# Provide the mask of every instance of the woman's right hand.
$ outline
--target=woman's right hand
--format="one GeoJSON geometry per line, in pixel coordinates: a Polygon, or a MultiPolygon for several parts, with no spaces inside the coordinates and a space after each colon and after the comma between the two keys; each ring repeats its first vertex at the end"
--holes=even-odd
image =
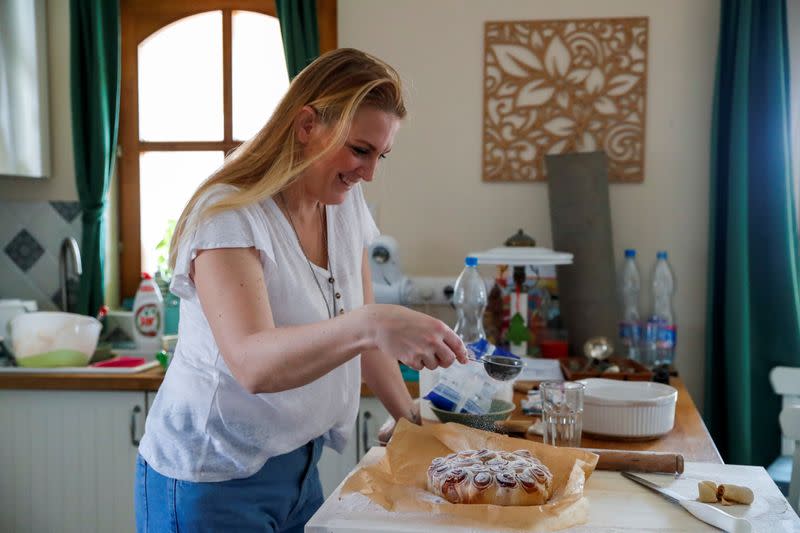
{"type": "Polygon", "coordinates": [[[443,322],[427,315],[398,305],[376,304],[369,304],[361,308],[367,316],[367,322],[373,344],[383,353],[416,370],[427,368],[432,370],[438,367],[448,367],[456,360],[462,363],[467,363],[467,351],[461,339],[443,322]]]}

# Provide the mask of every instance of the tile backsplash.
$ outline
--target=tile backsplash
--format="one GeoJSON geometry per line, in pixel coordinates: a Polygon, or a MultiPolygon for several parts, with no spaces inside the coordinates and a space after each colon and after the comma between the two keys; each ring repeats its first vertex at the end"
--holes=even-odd
{"type": "MultiPolygon", "coordinates": [[[[58,257],[61,243],[65,237],[73,237],[81,244],[81,210],[79,202],[25,202],[0,200],[0,298],[15,298],[36,300],[40,310],[56,310],[60,301],[60,289],[58,275],[58,257]]],[[[77,278],[69,282],[69,301],[73,305],[77,292],[77,278]]]]}

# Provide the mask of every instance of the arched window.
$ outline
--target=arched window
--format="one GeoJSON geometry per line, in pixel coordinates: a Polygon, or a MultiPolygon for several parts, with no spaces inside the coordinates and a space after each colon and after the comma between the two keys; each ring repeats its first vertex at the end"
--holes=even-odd
{"type": "MultiPolygon", "coordinates": [[[[121,5],[122,44],[122,79],[120,109],[119,207],[120,257],[120,293],[122,298],[134,295],[141,270],[155,271],[167,250],[159,244],[198,185],[223,162],[224,155],[257,132],[271,113],[289,85],[279,25],[273,0],[122,0],[121,5]]],[[[336,0],[317,0],[321,50],[326,51],[336,47],[336,0]]]]}

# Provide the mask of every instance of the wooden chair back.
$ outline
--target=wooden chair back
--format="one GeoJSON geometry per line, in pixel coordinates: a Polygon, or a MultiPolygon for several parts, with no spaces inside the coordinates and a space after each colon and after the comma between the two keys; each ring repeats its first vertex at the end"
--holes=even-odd
{"type": "MultiPolygon", "coordinates": [[[[772,369],[770,373],[770,381],[775,393],[782,396],[782,409],[796,405],[800,405],[800,368],[779,366],[772,369]]],[[[795,441],[787,436],[784,430],[783,433],[781,451],[781,455],[785,456],[793,454],[795,449],[795,441]]]]}
{"type": "Polygon", "coordinates": [[[795,447],[792,465],[792,471],[790,483],[788,500],[796,512],[800,513],[800,406],[795,405],[784,408],[781,413],[779,419],[783,435],[788,438],[794,441],[795,447]]]}

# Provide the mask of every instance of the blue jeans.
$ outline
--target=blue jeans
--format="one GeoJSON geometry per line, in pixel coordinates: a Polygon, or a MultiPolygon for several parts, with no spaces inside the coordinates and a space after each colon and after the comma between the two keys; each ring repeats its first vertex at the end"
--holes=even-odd
{"type": "Polygon", "coordinates": [[[258,473],[246,478],[219,482],[187,482],[163,476],[150,467],[142,457],[138,455],[135,486],[135,513],[138,533],[187,532],[302,532],[305,524],[324,502],[317,467],[323,444],[321,437],[291,452],[269,459],[258,473]]]}

